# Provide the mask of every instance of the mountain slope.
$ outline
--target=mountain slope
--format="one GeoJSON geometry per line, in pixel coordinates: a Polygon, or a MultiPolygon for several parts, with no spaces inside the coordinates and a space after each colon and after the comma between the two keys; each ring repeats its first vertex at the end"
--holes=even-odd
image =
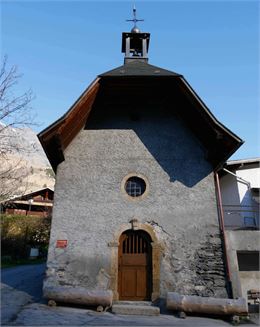
{"type": "Polygon", "coordinates": [[[26,193],[29,193],[41,188],[45,187],[54,188],[55,179],[54,174],[40,143],[35,132],[29,128],[14,128],[0,123],[0,194],[0,198],[1,200],[26,193]]]}

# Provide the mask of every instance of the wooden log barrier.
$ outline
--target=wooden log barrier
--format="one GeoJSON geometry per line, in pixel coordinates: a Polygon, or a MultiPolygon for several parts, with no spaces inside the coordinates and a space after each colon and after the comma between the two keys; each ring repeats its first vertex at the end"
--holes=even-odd
{"type": "Polygon", "coordinates": [[[111,290],[86,290],[85,288],[79,287],[58,286],[56,287],[43,287],[43,296],[47,299],[57,302],[88,305],[89,306],[101,306],[105,308],[112,305],[113,294],[111,290]]]}
{"type": "Polygon", "coordinates": [[[246,301],[244,298],[232,299],[217,298],[196,296],[182,295],[178,293],[174,292],[168,292],[166,302],[167,309],[178,311],[183,311],[189,313],[200,313],[222,315],[247,315],[248,311],[246,301]]]}

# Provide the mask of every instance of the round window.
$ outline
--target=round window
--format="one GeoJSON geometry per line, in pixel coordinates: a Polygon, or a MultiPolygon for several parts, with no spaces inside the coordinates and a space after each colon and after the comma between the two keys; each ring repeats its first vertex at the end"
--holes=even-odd
{"type": "Polygon", "coordinates": [[[146,185],[145,181],[141,178],[136,176],[132,176],[126,180],[125,186],[125,190],[128,195],[132,197],[138,197],[143,195],[146,190],[146,185]]]}

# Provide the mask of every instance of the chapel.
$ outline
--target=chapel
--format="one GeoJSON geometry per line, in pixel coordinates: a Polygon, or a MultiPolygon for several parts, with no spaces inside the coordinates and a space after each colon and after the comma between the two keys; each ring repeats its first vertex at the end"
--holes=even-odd
{"type": "Polygon", "coordinates": [[[40,133],[38,137],[56,174],[52,224],[46,276],[44,284],[44,296],[55,301],[109,306],[112,301],[150,301],[162,304],[168,292],[175,291],[182,294],[220,297],[225,298],[230,296],[216,198],[214,174],[222,165],[244,142],[220,122],[214,116],[181,74],[151,65],[148,61],[150,33],[140,31],[136,24],[136,16],[134,16],[135,27],[129,32],[122,33],[122,52],[125,56],[123,65],[99,75],[64,115],[40,133]]]}

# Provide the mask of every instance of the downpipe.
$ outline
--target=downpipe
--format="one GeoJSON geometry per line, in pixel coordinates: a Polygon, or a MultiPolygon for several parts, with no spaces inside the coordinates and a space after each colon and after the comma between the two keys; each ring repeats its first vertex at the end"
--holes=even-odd
{"type": "Polygon", "coordinates": [[[227,279],[228,283],[228,292],[231,298],[233,298],[232,285],[231,279],[230,266],[229,259],[227,251],[227,239],[225,231],[224,216],[224,215],[221,192],[220,187],[219,176],[217,172],[215,172],[215,181],[217,197],[217,203],[219,218],[220,225],[220,229],[222,236],[223,240],[224,254],[226,266],[227,279]]]}
{"type": "Polygon", "coordinates": [[[251,187],[250,182],[249,182],[242,178],[238,176],[234,173],[225,168],[223,168],[223,172],[224,171],[235,177],[236,177],[237,180],[247,185],[248,189],[252,188],[251,187]]]}

